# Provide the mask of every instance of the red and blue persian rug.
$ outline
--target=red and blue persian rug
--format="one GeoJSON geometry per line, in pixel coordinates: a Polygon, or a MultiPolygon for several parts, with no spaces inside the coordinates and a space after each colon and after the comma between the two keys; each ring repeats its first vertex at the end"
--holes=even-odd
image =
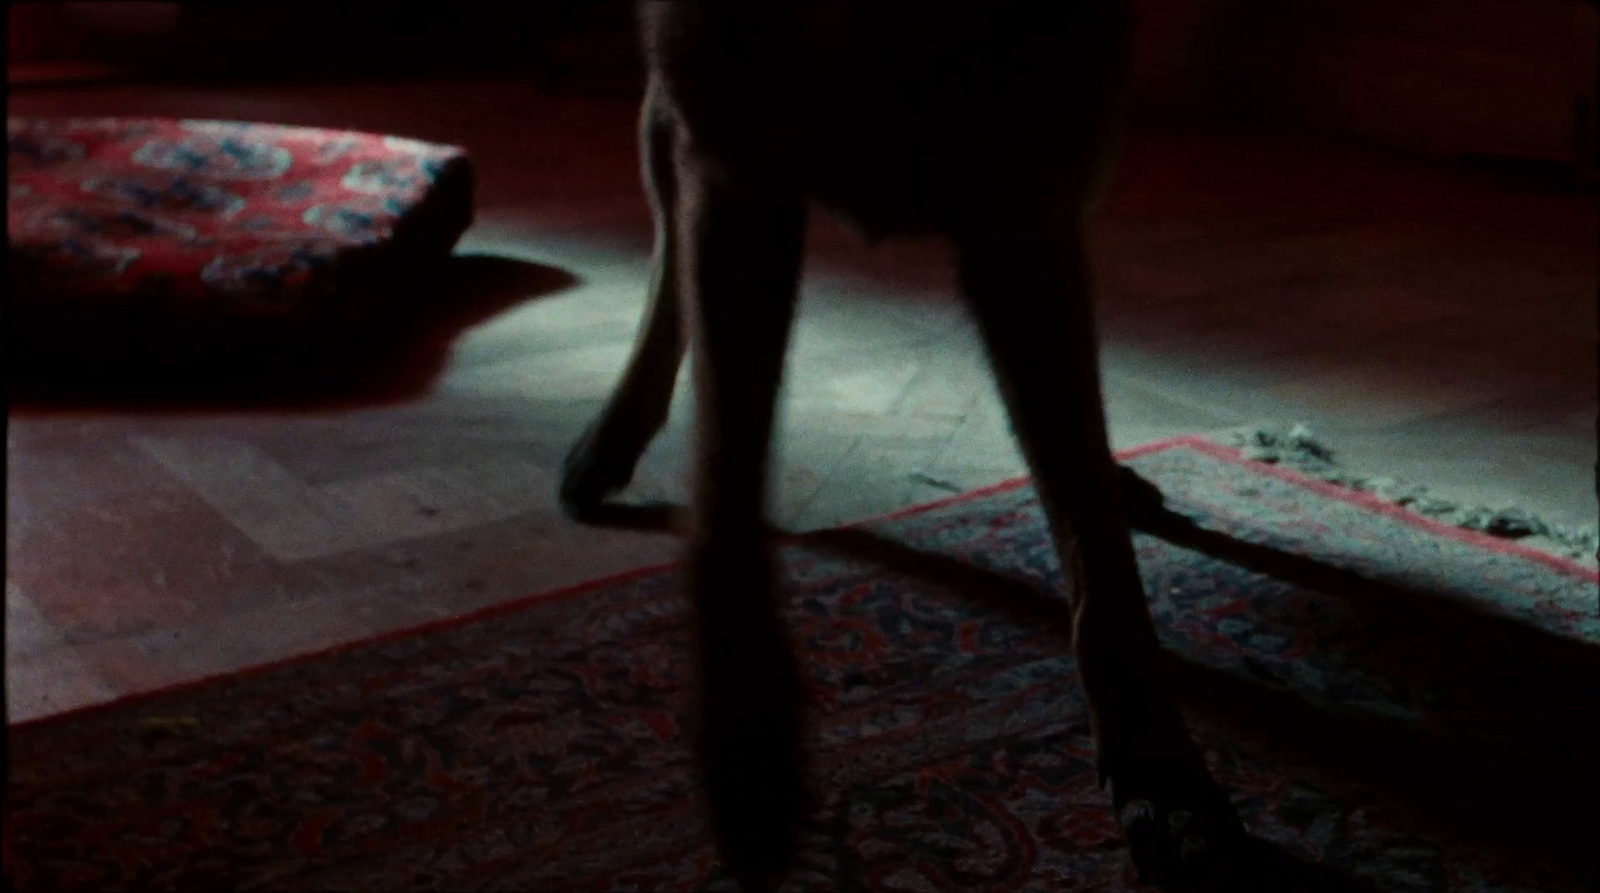
{"type": "MultiPolygon", "coordinates": [[[[697,805],[693,769],[679,729],[686,658],[684,614],[671,568],[653,568],[272,666],[11,728],[5,831],[5,872],[14,889],[371,889],[728,890],[697,805]]],[[[1124,463],[1164,491],[1170,513],[1137,535],[1139,555],[1173,679],[1211,762],[1261,848],[1259,890],[1579,891],[1595,882],[1594,816],[1600,785],[1600,609],[1595,571],[1501,540],[1432,523],[1379,500],[1260,463],[1198,438],[1182,438],[1123,453],[1124,463]]],[[[1061,622],[1061,576],[1034,493],[1020,480],[840,531],[791,539],[782,549],[789,621],[810,677],[818,804],[791,887],[796,890],[1137,890],[1096,779],[1081,695],[1061,622]]]]}

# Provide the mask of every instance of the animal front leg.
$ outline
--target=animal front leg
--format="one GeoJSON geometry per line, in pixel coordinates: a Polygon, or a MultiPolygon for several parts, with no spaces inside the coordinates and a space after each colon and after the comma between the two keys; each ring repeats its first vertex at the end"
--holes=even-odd
{"type": "Polygon", "coordinates": [[[804,225],[803,198],[715,174],[690,151],[679,150],[680,293],[693,356],[696,403],[691,536],[686,582],[693,605],[699,706],[693,732],[716,836],[725,862],[748,890],[774,885],[788,870],[807,805],[801,732],[803,684],[774,600],[768,538],[763,522],[769,448],[787,338],[798,284],[804,225]]]}
{"type": "Polygon", "coordinates": [[[962,283],[980,326],[1016,432],[1053,532],[1058,554],[1072,585],[1073,643],[1086,695],[1102,778],[1142,880],[1179,885],[1212,880],[1226,870],[1240,827],[1224,792],[1212,781],[1158,672],[1158,644],[1137,568],[1122,497],[1126,480],[1113,461],[1105,428],[1087,270],[1080,231],[1043,220],[1028,226],[1028,215],[1011,210],[984,218],[1003,221],[1004,232],[980,231],[958,236],[962,283]]]}

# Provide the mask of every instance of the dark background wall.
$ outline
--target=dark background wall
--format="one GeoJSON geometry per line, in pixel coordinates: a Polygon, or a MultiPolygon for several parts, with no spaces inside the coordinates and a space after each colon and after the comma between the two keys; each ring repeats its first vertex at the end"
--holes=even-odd
{"type": "MultiPolygon", "coordinates": [[[[1439,156],[1486,155],[1540,160],[1600,171],[1595,109],[1600,72],[1600,18],[1593,0],[1136,0],[1142,21],[1136,73],[1136,113],[1150,120],[1238,120],[1336,134],[1439,156]]],[[[640,84],[630,3],[613,0],[502,2],[469,1],[422,4],[363,2],[57,3],[12,5],[13,33],[19,7],[57,7],[53,15],[71,25],[72,37],[52,51],[81,53],[150,74],[220,80],[339,76],[388,78],[493,72],[540,79],[553,88],[627,93],[640,84]]]]}
{"type": "Polygon", "coordinates": [[[145,76],[245,80],[327,77],[383,78],[496,72],[537,73],[548,69],[552,50],[559,68],[589,73],[599,70],[637,71],[631,3],[600,0],[539,0],[535,2],[456,0],[423,4],[341,0],[334,2],[237,1],[231,2],[177,3],[127,2],[52,2],[12,4],[12,58],[75,55],[109,63],[145,76]]]}
{"type": "Polygon", "coordinates": [[[577,41],[592,44],[591,52],[608,56],[587,61],[635,67],[630,3],[580,2],[480,2],[416,3],[344,2],[317,4],[271,2],[192,4],[181,7],[179,25],[183,54],[235,73],[248,67],[298,74],[430,74],[489,71],[538,71],[560,38],[563,61],[569,61],[577,41]],[[242,50],[249,59],[234,57],[242,50]]]}
{"type": "Polygon", "coordinates": [[[1144,21],[1138,77],[1140,99],[1147,112],[1161,115],[1231,117],[1348,136],[1436,155],[1480,154],[1578,162],[1597,170],[1595,108],[1600,76],[1600,13],[1586,0],[1138,0],[1144,21]]]}

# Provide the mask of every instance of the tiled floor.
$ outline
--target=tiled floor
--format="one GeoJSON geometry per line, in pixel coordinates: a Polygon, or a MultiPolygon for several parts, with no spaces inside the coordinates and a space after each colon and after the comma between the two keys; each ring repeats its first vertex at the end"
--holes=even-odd
{"type": "MultiPolygon", "coordinates": [[[[461,280],[502,292],[419,383],[337,406],[217,409],[13,406],[8,442],[6,671],[12,721],[285,656],[674,556],[670,538],[581,527],[562,518],[552,499],[559,459],[605,396],[625,356],[643,297],[650,233],[635,169],[632,104],[621,100],[539,96],[523,85],[465,82],[230,89],[116,86],[15,92],[10,114],[150,114],[260,120],[378,130],[467,145],[479,162],[478,221],[459,246],[461,280]]],[[[1595,518],[1597,216],[1593,201],[1314,140],[1265,135],[1137,131],[1095,233],[1111,429],[1116,446],[1254,421],[1305,420],[1354,467],[1413,479],[1480,502],[1515,502],[1569,524],[1595,518]]],[[[971,329],[950,292],[950,262],[938,244],[902,243],[866,252],[824,219],[815,227],[783,421],[777,516],[800,529],[884,511],[1018,474],[1021,469],[971,329]]],[[[678,495],[684,440],[681,411],[641,468],[639,494],[678,495]]]]}

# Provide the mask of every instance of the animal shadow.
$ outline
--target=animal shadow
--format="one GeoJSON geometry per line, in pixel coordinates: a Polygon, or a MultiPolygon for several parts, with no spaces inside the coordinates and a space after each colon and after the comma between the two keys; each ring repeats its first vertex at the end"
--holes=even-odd
{"type": "MultiPolygon", "coordinates": [[[[1593,870],[1593,820],[1572,821],[1600,796],[1600,656],[1600,650],[1467,607],[1447,594],[1364,576],[1332,564],[1203,528],[1164,506],[1159,490],[1125,469],[1125,495],[1135,529],[1261,575],[1344,599],[1389,628],[1403,630],[1415,661],[1383,668],[1397,677],[1438,673],[1481,680],[1475,687],[1479,715],[1493,718],[1482,728],[1421,728],[1399,718],[1315,702],[1294,691],[1206,666],[1163,650],[1161,669],[1203,739],[1250,741],[1287,763],[1282,768],[1369,792],[1377,791],[1431,829],[1576,879],[1593,870]],[[1489,682],[1483,666],[1495,666],[1504,683],[1489,682]]],[[[978,567],[959,558],[914,548],[863,526],[852,526],[797,534],[773,529],[775,537],[880,567],[970,599],[1019,623],[1059,637],[1063,654],[1071,650],[1072,617],[1066,601],[1029,580],[978,567]]],[[[1282,891],[1341,893],[1386,889],[1357,876],[1362,866],[1316,863],[1258,837],[1249,837],[1231,863],[1239,868],[1227,885],[1235,893],[1282,891]]],[[[686,509],[669,503],[611,503],[596,523],[638,530],[683,531],[686,509]]]]}

